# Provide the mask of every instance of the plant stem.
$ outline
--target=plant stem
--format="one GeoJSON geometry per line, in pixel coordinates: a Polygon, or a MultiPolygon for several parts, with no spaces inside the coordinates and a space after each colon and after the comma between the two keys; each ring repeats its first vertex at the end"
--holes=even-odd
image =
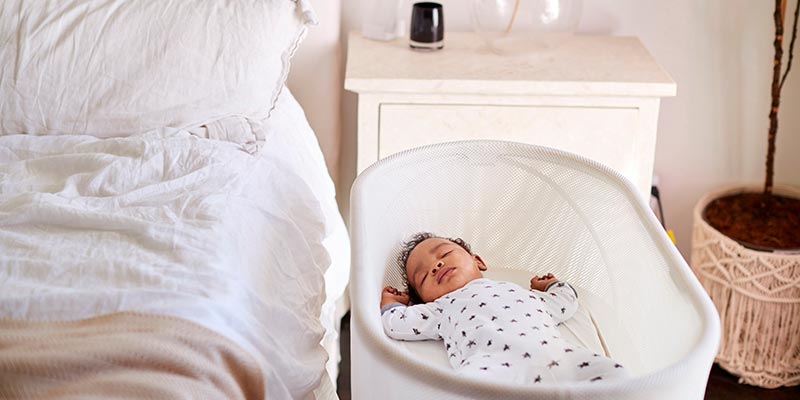
{"type": "Polygon", "coordinates": [[[780,85],[782,90],[785,81],[790,69],[792,65],[793,53],[795,43],[797,35],[798,25],[798,16],[800,13],[800,0],[798,0],[795,8],[791,40],[789,46],[789,53],[787,63],[787,67],[782,77],[780,85]]]}
{"type": "Polygon", "coordinates": [[[774,170],[775,141],[778,127],[778,111],[780,103],[780,91],[781,65],[783,52],[782,48],[783,30],[783,18],[784,0],[775,0],[774,22],[775,24],[775,39],[773,43],[775,51],[774,59],[773,72],[772,89],[771,93],[772,99],[769,116],[770,122],[768,137],[768,148],[766,164],[766,175],[764,189],[764,195],[772,195],[774,170]]]}

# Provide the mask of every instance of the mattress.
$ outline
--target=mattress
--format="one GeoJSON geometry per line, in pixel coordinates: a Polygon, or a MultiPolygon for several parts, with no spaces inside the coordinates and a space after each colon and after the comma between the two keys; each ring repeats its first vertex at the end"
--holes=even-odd
{"type": "Polygon", "coordinates": [[[335,300],[341,296],[348,278],[349,246],[341,217],[337,212],[333,188],[318,145],[298,104],[285,89],[272,118],[262,126],[266,139],[258,155],[252,156],[233,143],[201,139],[179,130],[164,130],[127,138],[102,139],[86,136],[41,137],[22,135],[0,137],[0,292],[0,318],[34,321],[74,320],[118,312],[141,312],[181,318],[219,333],[256,357],[262,366],[268,398],[305,398],[333,392],[325,367],[329,359],[337,360],[338,350],[330,344],[336,340],[335,300]]]}

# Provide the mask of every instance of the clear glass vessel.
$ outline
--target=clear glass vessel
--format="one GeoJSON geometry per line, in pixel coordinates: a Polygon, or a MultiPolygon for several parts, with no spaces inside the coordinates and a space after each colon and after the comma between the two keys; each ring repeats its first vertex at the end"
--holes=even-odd
{"type": "Polygon", "coordinates": [[[471,13],[473,28],[495,52],[503,54],[522,54],[531,53],[555,47],[573,35],[577,28],[580,19],[582,7],[582,0],[473,0],[471,13]]]}

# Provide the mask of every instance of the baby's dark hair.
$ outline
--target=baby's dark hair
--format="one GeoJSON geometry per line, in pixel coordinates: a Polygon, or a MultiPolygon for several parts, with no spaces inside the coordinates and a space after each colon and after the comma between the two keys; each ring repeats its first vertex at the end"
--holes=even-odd
{"type": "Polygon", "coordinates": [[[411,285],[409,281],[406,269],[408,258],[410,254],[419,244],[428,239],[435,238],[439,238],[448,240],[458,245],[472,255],[471,246],[462,239],[460,238],[450,238],[439,236],[429,232],[420,232],[415,234],[407,241],[402,243],[400,253],[397,260],[399,265],[403,282],[405,286],[405,290],[409,295],[410,300],[414,304],[421,304],[423,302],[416,290],[411,285]]]}

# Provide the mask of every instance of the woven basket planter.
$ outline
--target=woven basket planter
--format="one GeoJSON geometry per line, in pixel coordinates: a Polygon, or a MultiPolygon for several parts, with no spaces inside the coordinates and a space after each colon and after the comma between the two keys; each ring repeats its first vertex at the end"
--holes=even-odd
{"type": "MultiPolygon", "coordinates": [[[[706,195],[695,205],[692,244],[691,267],[715,304],[720,315],[722,331],[720,346],[716,359],[722,368],[740,377],[739,382],[767,388],[800,385],[800,254],[785,254],[753,250],[745,247],[711,227],[702,217],[702,213],[707,205],[716,198],[745,191],[758,192],[760,187],[739,187],[722,190],[706,195]]],[[[800,191],[783,187],[774,189],[776,194],[800,198],[800,191]]]]}

